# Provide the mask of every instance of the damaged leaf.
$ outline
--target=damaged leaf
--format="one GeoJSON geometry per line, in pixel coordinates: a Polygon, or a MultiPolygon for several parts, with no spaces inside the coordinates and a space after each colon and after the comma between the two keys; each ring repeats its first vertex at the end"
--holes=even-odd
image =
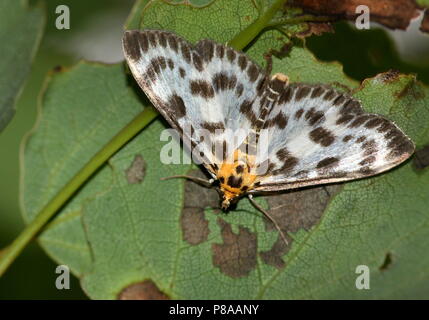
{"type": "MultiPolygon", "coordinates": [[[[428,197],[429,171],[416,172],[410,162],[380,176],[344,184],[302,189],[255,199],[275,216],[283,229],[288,232],[289,244],[286,248],[279,240],[279,234],[247,200],[243,198],[228,214],[219,210],[219,199],[216,192],[182,179],[159,180],[167,176],[188,174],[203,177],[202,169],[190,164],[190,159],[185,155],[181,164],[169,164],[160,162],[160,153],[164,145],[160,138],[161,132],[169,126],[160,118],[151,124],[109,160],[63,209],[60,215],[40,237],[46,251],[60,263],[69,265],[74,273],[81,278],[82,287],[91,298],[102,299],[153,297],[153,293],[173,299],[397,298],[410,297],[417,291],[428,295],[427,282],[420,280],[428,277],[429,261],[426,257],[429,235],[428,197]],[[355,289],[356,265],[368,265],[371,271],[371,290],[366,292],[355,289]],[[380,271],[388,251],[396,258],[390,268],[380,271]],[[139,178],[137,183],[130,183],[130,176],[139,178]]],[[[120,65],[108,66],[82,63],[73,69],[54,76],[44,96],[40,122],[24,148],[23,206],[29,220],[99,147],[136,115],[147,102],[136,88],[133,80],[120,65]]],[[[271,62],[272,72],[285,72],[292,81],[330,84],[361,99],[366,110],[386,115],[397,123],[416,143],[418,148],[428,144],[427,127],[429,120],[429,92],[413,76],[389,73],[365,80],[361,85],[345,76],[339,63],[320,63],[305,47],[296,44],[280,55],[269,54],[281,49],[287,40],[278,30],[269,30],[262,34],[247,50],[249,56],[263,66],[271,62]]],[[[223,44],[259,16],[254,1],[217,0],[200,9],[184,5],[172,5],[160,0],[137,2],[129,22],[144,28],[159,28],[172,30],[194,42],[202,38],[211,38],[223,44]]]]}

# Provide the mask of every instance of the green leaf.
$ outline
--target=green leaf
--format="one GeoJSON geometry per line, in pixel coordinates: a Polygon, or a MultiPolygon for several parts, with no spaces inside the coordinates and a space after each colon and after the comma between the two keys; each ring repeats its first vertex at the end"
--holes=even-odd
{"type": "MultiPolygon", "coordinates": [[[[275,230],[246,199],[240,201],[236,209],[225,215],[217,209],[218,197],[216,192],[182,180],[159,181],[163,177],[180,174],[202,175],[201,170],[190,164],[186,154],[182,165],[160,163],[160,153],[166,145],[177,146],[177,141],[160,142],[160,134],[167,126],[160,120],[151,124],[113,157],[79,192],[65,207],[40,238],[43,247],[57,262],[69,265],[74,273],[80,277],[84,289],[91,298],[116,298],[134,284],[154,284],[150,290],[160,290],[170,297],[179,299],[326,298],[379,298],[428,296],[429,261],[425,253],[428,243],[428,170],[414,170],[410,163],[377,177],[339,185],[311,188],[258,199],[290,234],[290,246],[285,247],[275,230]],[[356,290],[356,265],[369,265],[371,272],[371,290],[356,290]]],[[[121,65],[107,66],[82,63],[71,70],[54,76],[44,95],[38,125],[26,144],[24,152],[23,207],[29,221],[90,157],[141,110],[141,102],[136,95],[134,80],[127,76],[121,65]]],[[[304,47],[297,45],[281,59],[273,58],[273,72],[285,72],[294,81],[330,83],[344,90],[352,90],[368,111],[385,114],[407,132],[420,148],[429,141],[427,125],[429,118],[429,90],[421,86],[411,75],[384,74],[365,81],[361,86],[344,75],[339,63],[319,63],[304,47]]],[[[199,9],[182,5],[171,5],[163,1],[142,1],[136,4],[128,23],[135,26],[142,17],[142,27],[173,30],[193,41],[208,37],[221,42],[228,41],[259,16],[252,2],[219,0],[199,9]]],[[[274,49],[279,51],[285,40],[281,33],[271,30],[260,36],[247,51],[250,57],[262,64],[266,61],[262,56],[274,49]]]]}
{"type": "Polygon", "coordinates": [[[28,8],[27,1],[0,1],[0,38],[1,48],[0,71],[2,76],[0,78],[0,131],[3,130],[12,118],[15,112],[14,107],[23,85],[29,73],[31,64],[41,39],[43,32],[45,18],[42,8],[28,8]]]}
{"type": "MultiPolygon", "coordinates": [[[[23,214],[26,221],[31,221],[43,207],[86,163],[91,157],[142,110],[141,103],[130,84],[122,64],[109,66],[93,63],[82,62],[68,71],[55,74],[49,81],[43,97],[42,107],[39,111],[39,118],[35,127],[26,140],[22,166],[23,174],[23,182],[21,186],[23,214]]],[[[93,189],[94,184],[88,184],[85,188],[85,195],[78,194],[64,209],[59,217],[54,220],[42,240],[42,245],[49,246],[49,254],[58,261],[66,261],[75,274],[80,274],[90,266],[90,254],[80,219],[82,203],[88,196],[100,191],[100,187],[93,189]]],[[[105,185],[101,189],[109,187],[105,185]]]]}
{"type": "Polygon", "coordinates": [[[429,7],[429,0],[416,0],[417,4],[420,6],[425,7],[429,7]]]}
{"type": "Polygon", "coordinates": [[[189,5],[196,8],[201,8],[208,5],[215,0],[167,0],[168,3],[172,4],[176,4],[189,5]]]}

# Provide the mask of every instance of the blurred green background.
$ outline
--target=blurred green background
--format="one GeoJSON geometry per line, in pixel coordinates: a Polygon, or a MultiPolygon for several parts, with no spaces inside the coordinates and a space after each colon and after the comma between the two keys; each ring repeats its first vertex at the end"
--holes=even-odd
{"type": "MultiPolygon", "coordinates": [[[[134,2],[130,0],[99,0],[95,1],[57,0],[35,1],[32,5],[44,6],[47,17],[44,35],[37,54],[33,62],[32,70],[16,106],[17,111],[12,121],[0,135],[1,164],[0,169],[0,247],[4,247],[12,241],[24,227],[20,211],[18,199],[19,185],[19,148],[23,135],[33,127],[37,112],[37,100],[45,78],[52,69],[59,65],[67,67],[72,65],[82,58],[112,63],[122,60],[121,46],[122,28],[134,2]],[[70,8],[70,30],[57,30],[55,26],[55,8],[62,3],[70,8]]],[[[0,280],[0,299],[86,299],[86,295],[81,290],[78,280],[73,277],[70,284],[70,290],[57,290],[55,286],[56,277],[55,270],[57,264],[49,258],[34,241],[20,256],[0,280]]]]}
{"type": "MultiPolygon", "coordinates": [[[[12,122],[0,135],[1,164],[0,169],[0,247],[4,247],[14,239],[24,227],[20,212],[18,200],[19,176],[19,147],[23,135],[31,129],[36,118],[37,100],[47,74],[55,67],[59,65],[67,67],[72,65],[82,58],[112,63],[122,60],[120,40],[122,35],[122,27],[132,7],[134,0],[101,0],[83,1],[47,0],[35,1],[31,5],[43,5],[47,16],[45,31],[41,44],[33,64],[31,73],[16,106],[17,112],[12,122]],[[55,25],[55,8],[62,4],[69,6],[71,15],[71,30],[56,30],[55,25]]],[[[406,31],[387,32],[379,26],[375,25],[369,31],[357,31],[350,23],[335,23],[335,33],[307,39],[307,46],[319,59],[329,61],[338,60],[344,65],[344,72],[352,78],[360,80],[390,69],[398,70],[404,73],[414,73],[418,75],[418,79],[429,85],[429,36],[418,33],[417,23],[406,31]]],[[[55,286],[55,273],[56,263],[49,258],[34,241],[20,256],[0,280],[0,299],[87,299],[80,288],[78,279],[73,278],[70,290],[57,290],[55,286]]]]}

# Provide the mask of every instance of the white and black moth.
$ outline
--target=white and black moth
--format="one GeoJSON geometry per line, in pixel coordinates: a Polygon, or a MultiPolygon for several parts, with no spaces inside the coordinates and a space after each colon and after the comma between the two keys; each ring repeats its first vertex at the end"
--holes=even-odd
{"type": "Polygon", "coordinates": [[[390,169],[410,157],[414,150],[414,144],[395,124],[381,115],[365,113],[357,99],[325,85],[298,83],[289,84],[285,75],[277,74],[270,78],[260,67],[249,59],[245,54],[211,40],[201,40],[194,46],[182,38],[170,32],[158,30],[125,31],[123,42],[125,57],[135,79],[157,109],[172,126],[181,133],[182,140],[190,142],[188,147],[198,149],[196,153],[204,158],[202,162],[212,177],[218,183],[224,209],[244,195],[277,191],[368,177],[390,169]],[[259,164],[249,150],[252,146],[247,139],[243,143],[246,148],[226,148],[229,142],[222,133],[226,129],[236,130],[247,129],[257,137],[261,130],[268,130],[268,155],[264,174],[258,174],[259,164]],[[197,144],[194,138],[185,132],[184,126],[191,126],[193,130],[205,129],[211,133],[210,139],[197,144]],[[213,151],[213,145],[220,145],[226,150],[230,149],[229,154],[219,155],[213,151]]]}

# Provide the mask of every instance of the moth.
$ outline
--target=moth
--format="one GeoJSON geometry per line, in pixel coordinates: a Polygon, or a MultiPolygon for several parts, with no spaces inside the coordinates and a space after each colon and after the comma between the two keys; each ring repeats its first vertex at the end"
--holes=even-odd
{"type": "Polygon", "coordinates": [[[285,241],[285,237],[275,221],[253,200],[252,195],[362,178],[381,173],[405,161],[414,151],[414,144],[395,124],[381,115],[364,112],[358,99],[323,84],[290,83],[284,74],[276,74],[271,77],[243,53],[208,39],[202,40],[194,45],[174,33],[160,30],[125,31],[123,39],[123,48],[126,60],[136,81],[162,116],[179,132],[183,141],[204,166],[212,178],[208,182],[209,186],[218,183],[222,209],[226,210],[241,197],[245,196],[274,223],[285,241]],[[229,149],[230,138],[223,133],[227,130],[245,129],[250,133],[240,143],[229,149]],[[266,138],[265,145],[268,153],[264,160],[259,161],[252,150],[256,147],[262,132],[266,138]],[[209,137],[202,141],[191,133],[200,130],[209,131],[209,137]],[[223,153],[215,152],[213,146],[224,146],[223,153]],[[259,170],[264,165],[265,170],[259,170]],[[184,127],[191,127],[190,131],[184,127]]]}

